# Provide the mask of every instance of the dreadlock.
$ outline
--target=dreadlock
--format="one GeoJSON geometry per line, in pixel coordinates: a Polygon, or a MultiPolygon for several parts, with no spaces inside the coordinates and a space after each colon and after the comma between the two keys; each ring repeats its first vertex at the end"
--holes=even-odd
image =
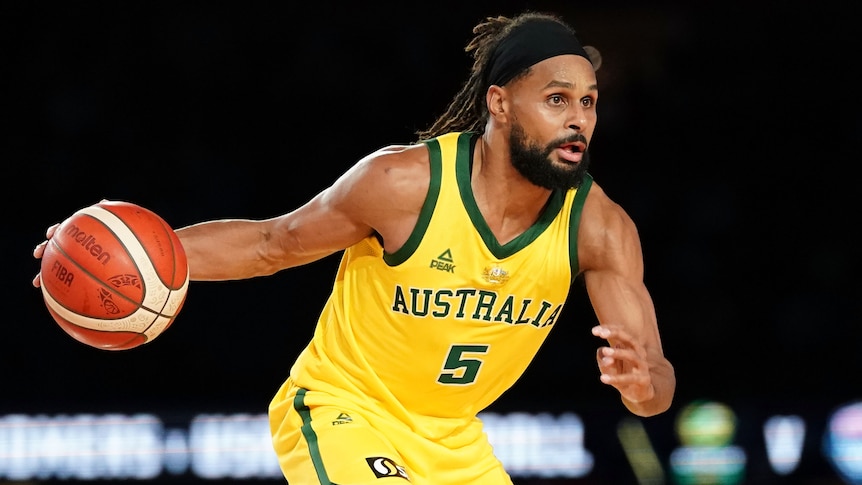
{"type": "MultiPolygon", "coordinates": [[[[483,134],[488,116],[485,100],[487,88],[484,84],[489,66],[489,58],[495,47],[515,28],[528,21],[539,19],[554,21],[573,31],[563,20],[552,14],[533,12],[525,12],[513,18],[504,16],[488,17],[472,29],[474,36],[465,48],[465,52],[469,53],[474,60],[470,72],[470,76],[452,100],[443,114],[438,117],[429,128],[415,132],[420,140],[426,140],[446,133],[458,131],[471,131],[483,134]]],[[[597,71],[601,63],[601,56],[594,47],[584,46],[597,71]]],[[[516,76],[513,81],[527,74],[528,69],[516,76]]]]}

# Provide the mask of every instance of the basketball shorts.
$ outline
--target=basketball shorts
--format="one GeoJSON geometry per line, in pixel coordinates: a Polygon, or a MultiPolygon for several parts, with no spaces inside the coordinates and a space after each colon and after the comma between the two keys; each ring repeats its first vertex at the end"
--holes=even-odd
{"type": "Polygon", "coordinates": [[[454,433],[434,439],[423,436],[382,410],[360,405],[326,393],[298,388],[288,379],[270,403],[269,416],[274,448],[284,475],[289,485],[395,485],[512,485],[512,481],[500,461],[496,458],[478,419],[474,419],[454,433]]]}

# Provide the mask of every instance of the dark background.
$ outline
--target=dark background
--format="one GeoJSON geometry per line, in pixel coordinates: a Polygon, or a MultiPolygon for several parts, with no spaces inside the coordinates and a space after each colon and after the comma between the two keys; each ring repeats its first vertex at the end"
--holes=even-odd
{"type": "MultiPolygon", "coordinates": [[[[857,177],[862,126],[858,70],[862,44],[852,2],[796,5],[791,2],[553,2],[400,2],[396,5],[272,2],[82,2],[13,1],[0,3],[3,212],[7,230],[1,242],[11,264],[3,291],[5,336],[0,340],[0,413],[153,412],[179,417],[198,412],[263,412],[310,334],[333,279],[337,256],[259,280],[192,284],[182,315],[159,340],[129,352],[102,352],[75,342],[53,323],[31,281],[39,265],[29,254],[48,226],[103,198],[132,201],[156,211],[175,228],[215,217],[270,217],[294,209],[330,183],[360,157],[385,144],[407,143],[439,114],[465,78],[471,61],[463,51],[473,25],[485,17],[531,9],[559,12],[576,27],[583,42],[601,49],[599,124],[591,146],[594,178],[633,216],[642,236],[648,285],[655,300],[665,352],[676,368],[678,387],[672,411],[646,421],[660,451],[677,445],[672,422],[680,407],[696,399],[719,400],[733,406],[758,456],[758,427],[769,414],[803,413],[814,427],[798,478],[801,483],[832,483],[834,476],[818,456],[818,441],[829,412],[838,405],[862,398],[857,177]]],[[[593,316],[582,290],[575,287],[565,315],[525,376],[490,411],[577,411],[588,424],[587,446],[597,450],[597,471],[613,468],[600,460],[620,461],[612,424],[625,414],[615,392],[598,381],[593,352],[600,342],[589,334],[593,316]]]]}

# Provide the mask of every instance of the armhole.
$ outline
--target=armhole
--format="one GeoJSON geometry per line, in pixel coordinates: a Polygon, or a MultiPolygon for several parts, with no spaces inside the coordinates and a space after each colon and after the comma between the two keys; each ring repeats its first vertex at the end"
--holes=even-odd
{"type": "Polygon", "coordinates": [[[592,185],[593,179],[589,173],[585,173],[582,181],[575,194],[570,213],[569,235],[569,248],[571,275],[571,281],[574,282],[579,273],[578,237],[579,229],[579,225],[586,197],[592,185]]]}
{"type": "Polygon", "coordinates": [[[383,259],[388,265],[393,266],[399,265],[408,259],[418,247],[430,223],[431,217],[440,193],[442,170],[442,154],[439,142],[435,138],[423,142],[429,150],[429,158],[430,178],[428,191],[416,224],[405,244],[396,251],[390,254],[384,251],[383,259]]]}

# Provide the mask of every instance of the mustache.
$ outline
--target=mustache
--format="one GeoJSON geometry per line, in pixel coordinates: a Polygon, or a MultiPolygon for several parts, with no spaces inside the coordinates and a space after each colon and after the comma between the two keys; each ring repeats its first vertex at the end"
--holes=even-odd
{"type": "Polygon", "coordinates": [[[586,148],[585,149],[589,147],[589,143],[584,135],[580,133],[576,133],[565,137],[554,140],[547,145],[550,148],[555,148],[561,145],[569,143],[579,142],[583,143],[586,148]]]}

